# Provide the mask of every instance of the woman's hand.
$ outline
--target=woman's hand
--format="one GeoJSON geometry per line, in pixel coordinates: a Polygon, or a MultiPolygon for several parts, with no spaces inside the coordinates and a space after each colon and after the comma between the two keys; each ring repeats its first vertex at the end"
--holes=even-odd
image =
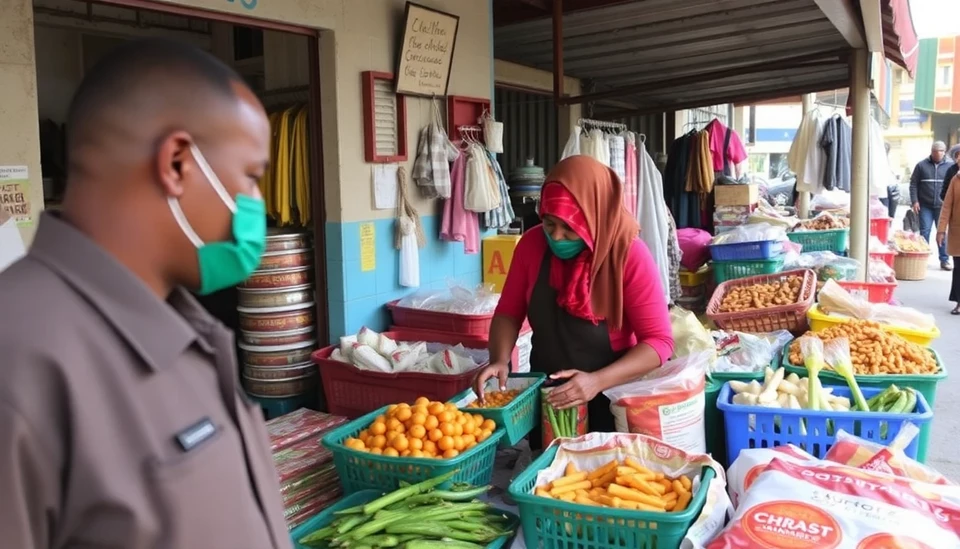
{"type": "Polygon", "coordinates": [[[556,409],[566,409],[586,404],[595,398],[601,390],[597,374],[574,370],[564,370],[551,375],[550,379],[569,379],[564,385],[550,391],[547,398],[548,402],[556,409]]]}
{"type": "Polygon", "coordinates": [[[938,246],[942,246],[946,236],[946,232],[938,232],[936,237],[936,241],[938,246]]]}
{"type": "Polygon", "coordinates": [[[492,378],[497,378],[499,382],[499,388],[505,391],[509,372],[509,366],[503,362],[498,364],[491,364],[481,369],[475,378],[473,386],[473,390],[478,396],[482,403],[484,399],[484,388],[488,380],[492,378]]]}

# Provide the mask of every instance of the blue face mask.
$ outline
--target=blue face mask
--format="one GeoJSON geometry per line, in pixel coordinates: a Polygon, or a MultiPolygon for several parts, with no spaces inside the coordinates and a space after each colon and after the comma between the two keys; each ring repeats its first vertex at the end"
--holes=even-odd
{"type": "Polygon", "coordinates": [[[545,227],[544,231],[549,248],[554,255],[561,259],[570,259],[575,257],[586,248],[586,244],[582,239],[574,240],[554,240],[545,227]]]}

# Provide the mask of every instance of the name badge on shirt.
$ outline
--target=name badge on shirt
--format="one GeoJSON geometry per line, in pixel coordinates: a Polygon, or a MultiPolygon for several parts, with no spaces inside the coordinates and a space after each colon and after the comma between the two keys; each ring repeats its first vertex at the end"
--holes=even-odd
{"type": "Polygon", "coordinates": [[[205,418],[180,432],[175,435],[176,440],[183,451],[188,452],[194,449],[214,436],[217,430],[216,427],[209,418],[205,418]]]}

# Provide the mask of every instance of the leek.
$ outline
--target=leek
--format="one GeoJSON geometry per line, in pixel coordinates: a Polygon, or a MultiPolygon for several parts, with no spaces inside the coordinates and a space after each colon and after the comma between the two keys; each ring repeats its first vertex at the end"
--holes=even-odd
{"type": "Polygon", "coordinates": [[[851,361],[849,343],[847,339],[843,338],[838,338],[827,343],[825,350],[825,355],[829,364],[846,382],[850,390],[857,409],[861,411],[870,411],[869,405],[856,381],[853,367],[851,361]]]}
{"type": "Polygon", "coordinates": [[[820,386],[818,382],[818,376],[823,366],[823,341],[816,337],[807,336],[799,338],[800,346],[804,359],[804,364],[808,373],[807,405],[810,410],[820,410],[820,386]]]}

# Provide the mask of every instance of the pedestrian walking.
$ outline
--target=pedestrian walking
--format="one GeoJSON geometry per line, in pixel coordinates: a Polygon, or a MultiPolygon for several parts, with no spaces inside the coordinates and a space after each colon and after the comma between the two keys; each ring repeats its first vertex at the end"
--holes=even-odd
{"type": "MultiPolygon", "coordinates": [[[[941,140],[932,144],[930,156],[920,161],[915,167],[912,174],[910,184],[910,194],[913,211],[919,215],[921,237],[929,242],[932,229],[939,220],[943,201],[941,197],[941,190],[947,170],[953,165],[953,161],[946,155],[946,145],[941,140]]],[[[947,271],[951,270],[950,260],[945,246],[938,246],[938,250],[941,269],[947,271]]]]}
{"type": "MultiPolygon", "coordinates": [[[[960,176],[955,176],[948,188],[943,205],[938,225],[937,242],[940,246],[946,246],[950,254],[954,257],[955,261],[960,260],[960,181],[960,176]]],[[[953,271],[951,290],[948,298],[957,304],[950,314],[960,315],[960,268],[953,271]]]]}
{"type": "Polygon", "coordinates": [[[951,147],[946,155],[953,160],[954,164],[948,169],[944,178],[940,195],[942,200],[944,200],[952,179],[960,172],[960,144],[951,147]]]}
{"type": "Polygon", "coordinates": [[[68,176],[61,213],[43,213],[30,253],[0,274],[0,301],[4,319],[0,345],[0,525],[5,547],[23,549],[108,548],[140,549],[291,548],[262,411],[240,389],[233,334],[199,305],[191,293],[208,294],[241,283],[256,269],[265,246],[267,217],[257,184],[269,164],[271,132],[267,115],[256,96],[233,70],[201,50],[172,41],[154,40],[130,43],[107,55],[86,75],[70,105],[67,126],[68,176]]]}

